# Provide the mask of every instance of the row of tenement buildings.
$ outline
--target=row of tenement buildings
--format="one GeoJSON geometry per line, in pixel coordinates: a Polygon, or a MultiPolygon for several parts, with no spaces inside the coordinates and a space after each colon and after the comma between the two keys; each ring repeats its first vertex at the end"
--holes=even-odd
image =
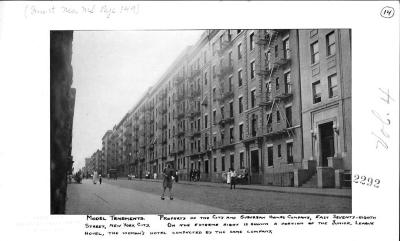
{"type": "Polygon", "coordinates": [[[351,29],[272,30],[206,30],[195,45],[187,47],[157,83],[147,91],[140,100],[113,129],[106,132],[102,139],[101,162],[104,169],[98,171],[105,173],[116,169],[121,177],[129,174],[142,175],[147,172],[160,174],[168,162],[177,169],[182,179],[187,179],[191,168],[200,170],[202,181],[222,182],[222,174],[230,168],[248,170],[250,183],[285,186],[317,185],[323,187],[346,185],[346,176],[351,173],[351,29]]]}

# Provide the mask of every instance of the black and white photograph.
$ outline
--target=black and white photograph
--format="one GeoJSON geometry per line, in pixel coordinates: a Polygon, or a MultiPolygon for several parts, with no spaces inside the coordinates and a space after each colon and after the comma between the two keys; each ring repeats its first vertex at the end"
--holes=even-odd
{"type": "Polygon", "coordinates": [[[83,31],[51,31],[51,116],[52,214],[130,214],[263,213],[352,213],[352,176],[351,29],[212,29],[206,30],[83,31]],[[70,84],[68,91],[60,95],[59,88],[63,88],[70,84]]]}
{"type": "Polygon", "coordinates": [[[0,177],[0,240],[172,240],[176,241],[199,240],[327,240],[399,240],[399,126],[400,6],[397,1],[15,1],[0,1],[0,101],[1,117],[0,159],[2,166],[0,177]]]}

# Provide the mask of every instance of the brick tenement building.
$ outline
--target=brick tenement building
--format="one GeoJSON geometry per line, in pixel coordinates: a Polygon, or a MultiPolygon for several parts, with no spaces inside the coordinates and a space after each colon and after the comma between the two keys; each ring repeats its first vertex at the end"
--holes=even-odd
{"type": "MultiPolygon", "coordinates": [[[[312,88],[308,83],[312,80],[308,73],[302,73],[309,70],[303,63],[315,53],[309,50],[309,40],[303,36],[310,34],[310,30],[207,30],[195,44],[188,47],[175,61],[158,82],[144,94],[141,99],[110,132],[110,157],[106,157],[107,167],[119,169],[120,175],[131,173],[142,176],[147,172],[160,174],[167,163],[171,163],[179,172],[182,179],[187,179],[191,168],[200,170],[202,180],[218,182],[222,180],[222,174],[230,168],[248,170],[250,183],[286,186],[301,185],[316,173],[317,168],[309,168],[312,164],[311,160],[318,160],[318,166],[323,166],[322,157],[310,150],[309,131],[305,130],[304,123],[310,125],[308,114],[304,111],[309,109],[303,99],[309,99],[312,88]]],[[[336,59],[337,65],[346,68],[345,73],[350,73],[350,59],[347,55],[336,59]]],[[[351,159],[347,158],[344,166],[336,166],[332,169],[351,170],[351,159]]],[[[351,127],[351,119],[346,115],[342,115],[342,126],[351,127]]],[[[343,39],[336,47],[350,45],[350,39],[343,39]]],[[[347,135],[342,142],[351,143],[351,135],[347,135]]],[[[331,154],[334,160],[344,155],[333,155],[337,152],[331,154]]],[[[350,85],[351,77],[342,80],[350,85]]],[[[106,143],[103,137],[103,149],[106,149],[106,143]]],[[[319,108],[324,109],[325,105],[321,104],[319,108]]],[[[348,94],[348,100],[351,95],[350,90],[348,94]]]]}

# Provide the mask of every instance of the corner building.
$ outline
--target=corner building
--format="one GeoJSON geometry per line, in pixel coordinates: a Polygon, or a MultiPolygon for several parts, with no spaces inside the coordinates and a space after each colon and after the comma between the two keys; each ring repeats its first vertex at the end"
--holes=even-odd
{"type": "MultiPolygon", "coordinates": [[[[309,40],[306,36],[309,30],[206,30],[195,45],[186,48],[153,87],[146,91],[140,100],[108,135],[111,144],[108,150],[107,167],[118,168],[120,175],[133,174],[144,177],[145,173],[155,174],[159,177],[166,164],[170,163],[177,169],[182,180],[188,180],[190,170],[198,169],[202,181],[222,182],[225,174],[229,168],[246,169],[249,175],[248,183],[284,186],[301,186],[317,175],[317,163],[313,169],[309,158],[317,160],[315,155],[324,155],[325,160],[329,155],[336,161],[339,156],[331,153],[319,154],[313,146],[317,146],[309,134],[314,122],[310,118],[310,94],[313,88],[310,84],[313,79],[310,73],[314,70],[308,65],[304,65],[311,57],[309,40]]],[[[341,88],[347,97],[343,97],[343,112],[335,112],[340,122],[339,127],[345,129],[342,139],[337,139],[340,143],[341,156],[351,156],[351,125],[349,100],[351,96],[350,87],[350,66],[342,74],[347,76],[341,88]]],[[[334,59],[338,65],[351,66],[349,55],[334,59]]],[[[351,159],[347,158],[341,172],[351,169],[351,159]]],[[[330,114],[323,101],[318,108],[330,114]]],[[[342,43],[336,43],[337,50],[341,44],[348,45],[350,40],[345,38],[342,43]]]]}

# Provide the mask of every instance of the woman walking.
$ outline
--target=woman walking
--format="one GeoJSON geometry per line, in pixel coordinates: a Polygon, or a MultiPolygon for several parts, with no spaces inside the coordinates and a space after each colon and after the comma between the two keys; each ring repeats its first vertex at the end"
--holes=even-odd
{"type": "Polygon", "coordinates": [[[231,182],[231,170],[230,167],[227,173],[227,184],[230,184],[231,182]]]}
{"type": "Polygon", "coordinates": [[[236,171],[232,168],[230,172],[231,172],[230,177],[231,177],[230,188],[231,189],[232,189],[232,185],[235,190],[236,180],[236,175],[237,177],[236,171]]]}

